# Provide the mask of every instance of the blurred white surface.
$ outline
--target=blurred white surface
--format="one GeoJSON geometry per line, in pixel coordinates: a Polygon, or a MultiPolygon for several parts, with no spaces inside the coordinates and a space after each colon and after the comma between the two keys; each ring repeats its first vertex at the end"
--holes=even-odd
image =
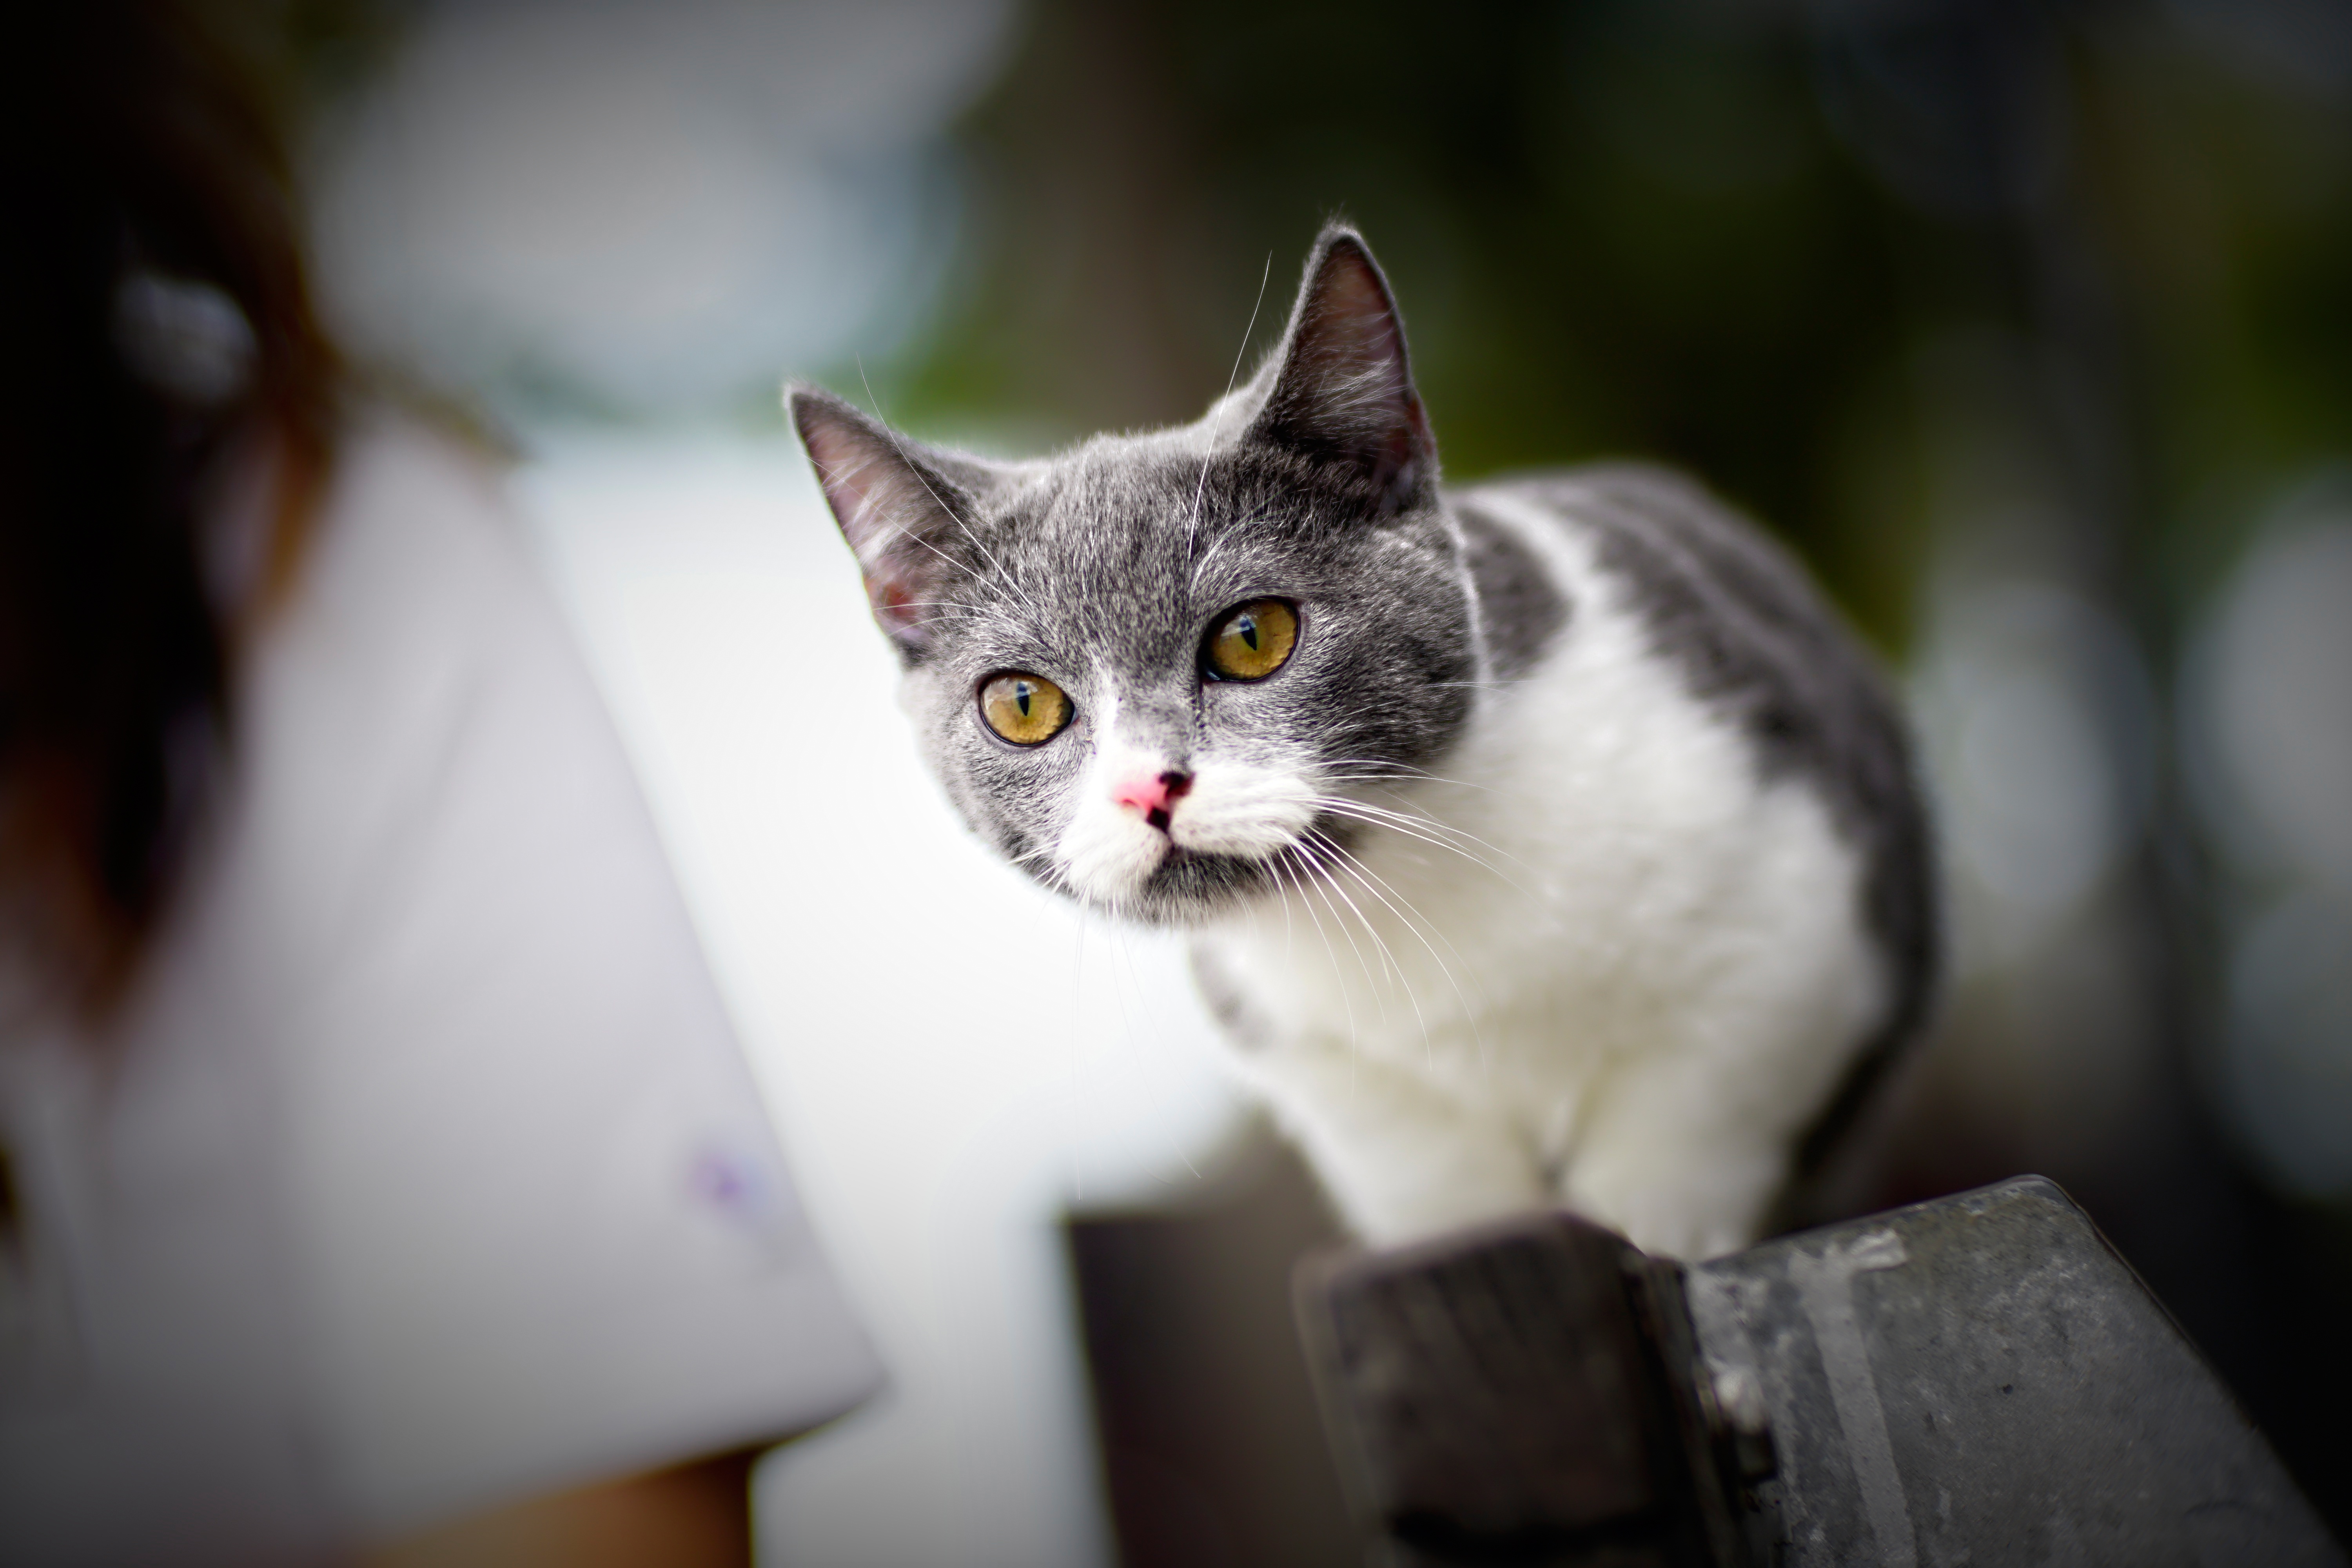
{"type": "Polygon", "coordinates": [[[761,1489],[762,1559],[796,1568],[946,1563],[1042,1568],[1109,1561],[1071,1299],[1054,1221],[1066,1203],[1145,1199],[1192,1186],[1239,1120],[1175,945],[1087,921],[1003,866],[962,830],[923,766],[894,700],[895,663],[867,617],[856,572],[797,451],[784,443],[608,436],[547,440],[520,484],[554,578],[636,763],[812,1213],[889,1366],[893,1389],[864,1414],[790,1450],[766,1470],[761,1489]]]}
{"type": "MultiPolygon", "coordinates": [[[[1237,1120],[1176,949],[1083,922],[967,838],[923,768],[894,700],[895,671],[845,551],[777,413],[771,442],[622,434],[613,426],[545,433],[520,485],[555,582],[631,752],[812,1213],[894,1378],[880,1402],[770,1465],[761,1484],[762,1556],[794,1564],[1096,1564],[1109,1556],[1056,1215],[1066,1202],[1181,1188],[1237,1120]]],[[[1014,19],[1007,0],[684,0],[663,5],[480,0],[419,10],[395,61],[320,142],[315,171],[320,292],[345,339],[528,421],[581,405],[672,418],[772,392],[782,369],[885,353],[926,321],[957,227],[957,178],[941,132],[998,69],[1014,19]]]]}
{"type": "Polygon", "coordinates": [[[717,403],[772,382],[780,367],[885,351],[923,320],[954,237],[957,188],[939,132],[996,70],[1012,13],[1000,0],[870,0],[870,4],[674,0],[663,5],[476,0],[425,7],[390,70],[321,138],[315,228],[321,294],[339,336],[447,383],[637,411],[717,403]]]}

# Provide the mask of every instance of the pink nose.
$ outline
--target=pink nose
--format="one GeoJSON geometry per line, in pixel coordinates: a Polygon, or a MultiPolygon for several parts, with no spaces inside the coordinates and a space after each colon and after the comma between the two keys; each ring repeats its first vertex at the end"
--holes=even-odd
{"type": "Polygon", "coordinates": [[[1121,783],[1113,792],[1116,804],[1140,811],[1149,825],[1164,832],[1170,827],[1173,805],[1190,790],[1193,777],[1187,772],[1171,769],[1153,775],[1135,775],[1121,783]]]}

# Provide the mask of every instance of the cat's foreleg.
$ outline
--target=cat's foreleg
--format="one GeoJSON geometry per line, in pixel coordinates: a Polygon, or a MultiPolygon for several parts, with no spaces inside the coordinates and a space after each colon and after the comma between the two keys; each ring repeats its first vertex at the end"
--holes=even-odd
{"type": "Polygon", "coordinates": [[[1752,1245],[1788,1168],[1788,1140],[1748,1106],[1723,1092],[1720,1081],[1704,1082],[1703,1063],[1687,1057],[1663,1055],[1621,1068],[1580,1129],[1575,1144],[1556,1165],[1557,1198],[1580,1213],[1618,1229],[1643,1250],[1695,1261],[1752,1245]]]}
{"type": "Polygon", "coordinates": [[[1549,1203],[1535,1150],[1521,1130],[1398,1066],[1364,1056],[1339,1041],[1300,1039],[1253,1052],[1245,1068],[1285,1130],[1301,1147],[1349,1228],[1365,1242],[1385,1246],[1549,1203]]]}

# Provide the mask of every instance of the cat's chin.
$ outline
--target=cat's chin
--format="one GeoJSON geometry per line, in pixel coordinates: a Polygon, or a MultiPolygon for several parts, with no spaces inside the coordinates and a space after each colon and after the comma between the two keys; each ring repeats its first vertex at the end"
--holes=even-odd
{"type": "Polygon", "coordinates": [[[1268,859],[1207,853],[1173,847],[1138,887],[1122,896],[1086,895],[1081,900],[1091,908],[1127,922],[1160,929],[1188,929],[1216,923],[1277,892],[1279,878],[1295,874],[1276,867],[1291,859],[1291,850],[1268,859]]]}
{"type": "Polygon", "coordinates": [[[1277,900],[1293,888],[1300,889],[1327,879],[1321,865],[1334,853],[1348,854],[1356,837],[1355,824],[1326,816],[1309,831],[1326,841],[1328,848],[1318,852],[1298,840],[1268,856],[1239,856],[1172,847],[1134,889],[1119,896],[1081,894],[1081,902],[1113,918],[1156,929],[1197,929],[1230,921],[1257,906],[1277,900]]]}

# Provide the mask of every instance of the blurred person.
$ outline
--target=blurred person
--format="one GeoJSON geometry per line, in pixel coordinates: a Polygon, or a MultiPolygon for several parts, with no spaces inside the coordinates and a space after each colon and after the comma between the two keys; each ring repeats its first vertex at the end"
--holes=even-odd
{"type": "Polygon", "coordinates": [[[136,0],[19,15],[2,58],[5,418],[0,418],[0,1560],[11,1563],[730,1563],[748,1560],[747,1471],[761,1449],[853,1406],[875,1383],[875,1363],[810,1235],[614,732],[503,509],[493,466],[458,439],[360,395],[310,312],[286,161],[259,75],[219,15],[136,0]]]}

